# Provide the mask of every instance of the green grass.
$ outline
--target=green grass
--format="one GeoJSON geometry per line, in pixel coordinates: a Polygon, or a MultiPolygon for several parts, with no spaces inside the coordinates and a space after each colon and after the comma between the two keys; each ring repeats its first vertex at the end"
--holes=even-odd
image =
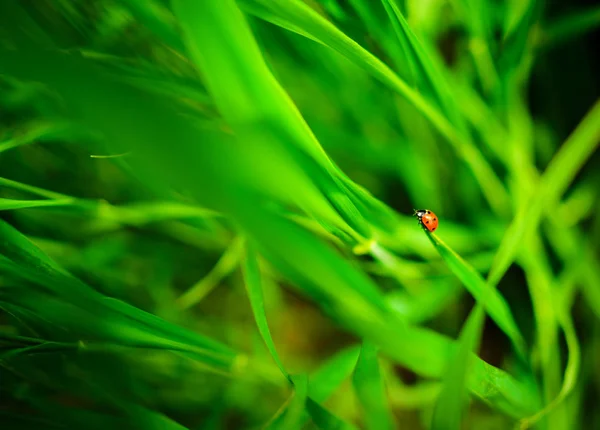
{"type": "Polygon", "coordinates": [[[531,1],[299,0],[122,0],[10,2],[0,5],[0,421],[2,428],[299,429],[459,429],[534,428],[556,430],[600,426],[600,414],[591,406],[597,397],[600,300],[598,158],[600,107],[597,90],[600,62],[590,53],[598,26],[598,9],[531,1]],[[412,217],[413,208],[430,208],[440,217],[440,228],[429,234],[412,217]]]}

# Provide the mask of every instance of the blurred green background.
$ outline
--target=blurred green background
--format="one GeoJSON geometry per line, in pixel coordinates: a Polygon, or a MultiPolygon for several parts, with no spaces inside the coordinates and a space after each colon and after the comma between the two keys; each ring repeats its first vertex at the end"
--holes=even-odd
{"type": "Polygon", "coordinates": [[[5,0],[0,3],[0,423],[1,429],[371,429],[600,429],[600,216],[600,159],[596,150],[600,139],[598,28],[600,8],[594,1],[486,0],[5,0]],[[439,216],[439,229],[429,234],[412,217],[414,207],[430,209],[439,216]]]}

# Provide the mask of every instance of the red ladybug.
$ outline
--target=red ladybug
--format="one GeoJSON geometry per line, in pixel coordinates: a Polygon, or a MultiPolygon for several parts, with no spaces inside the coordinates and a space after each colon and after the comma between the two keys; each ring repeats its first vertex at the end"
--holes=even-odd
{"type": "Polygon", "coordinates": [[[419,223],[429,231],[432,232],[436,230],[438,226],[438,219],[436,215],[432,211],[424,209],[415,210],[414,216],[418,218],[419,223]]]}

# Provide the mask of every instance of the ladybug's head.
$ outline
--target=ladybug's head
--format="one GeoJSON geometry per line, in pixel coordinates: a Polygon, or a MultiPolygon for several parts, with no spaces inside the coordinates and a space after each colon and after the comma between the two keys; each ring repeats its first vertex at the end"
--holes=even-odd
{"type": "Polygon", "coordinates": [[[413,216],[420,218],[428,212],[429,211],[425,210],[419,209],[421,210],[415,210],[413,216]]]}

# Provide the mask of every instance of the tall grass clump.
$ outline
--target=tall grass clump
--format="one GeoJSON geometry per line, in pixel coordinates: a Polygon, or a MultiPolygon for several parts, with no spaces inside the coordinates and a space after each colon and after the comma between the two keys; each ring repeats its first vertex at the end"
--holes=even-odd
{"type": "Polygon", "coordinates": [[[596,151],[600,138],[599,59],[595,54],[600,8],[583,0],[573,2],[458,0],[41,0],[33,2],[6,0],[0,6],[0,428],[281,429],[561,429],[599,428],[600,357],[600,160],[596,151]],[[439,216],[440,228],[431,234],[412,217],[413,208],[429,208],[439,216]]]}

